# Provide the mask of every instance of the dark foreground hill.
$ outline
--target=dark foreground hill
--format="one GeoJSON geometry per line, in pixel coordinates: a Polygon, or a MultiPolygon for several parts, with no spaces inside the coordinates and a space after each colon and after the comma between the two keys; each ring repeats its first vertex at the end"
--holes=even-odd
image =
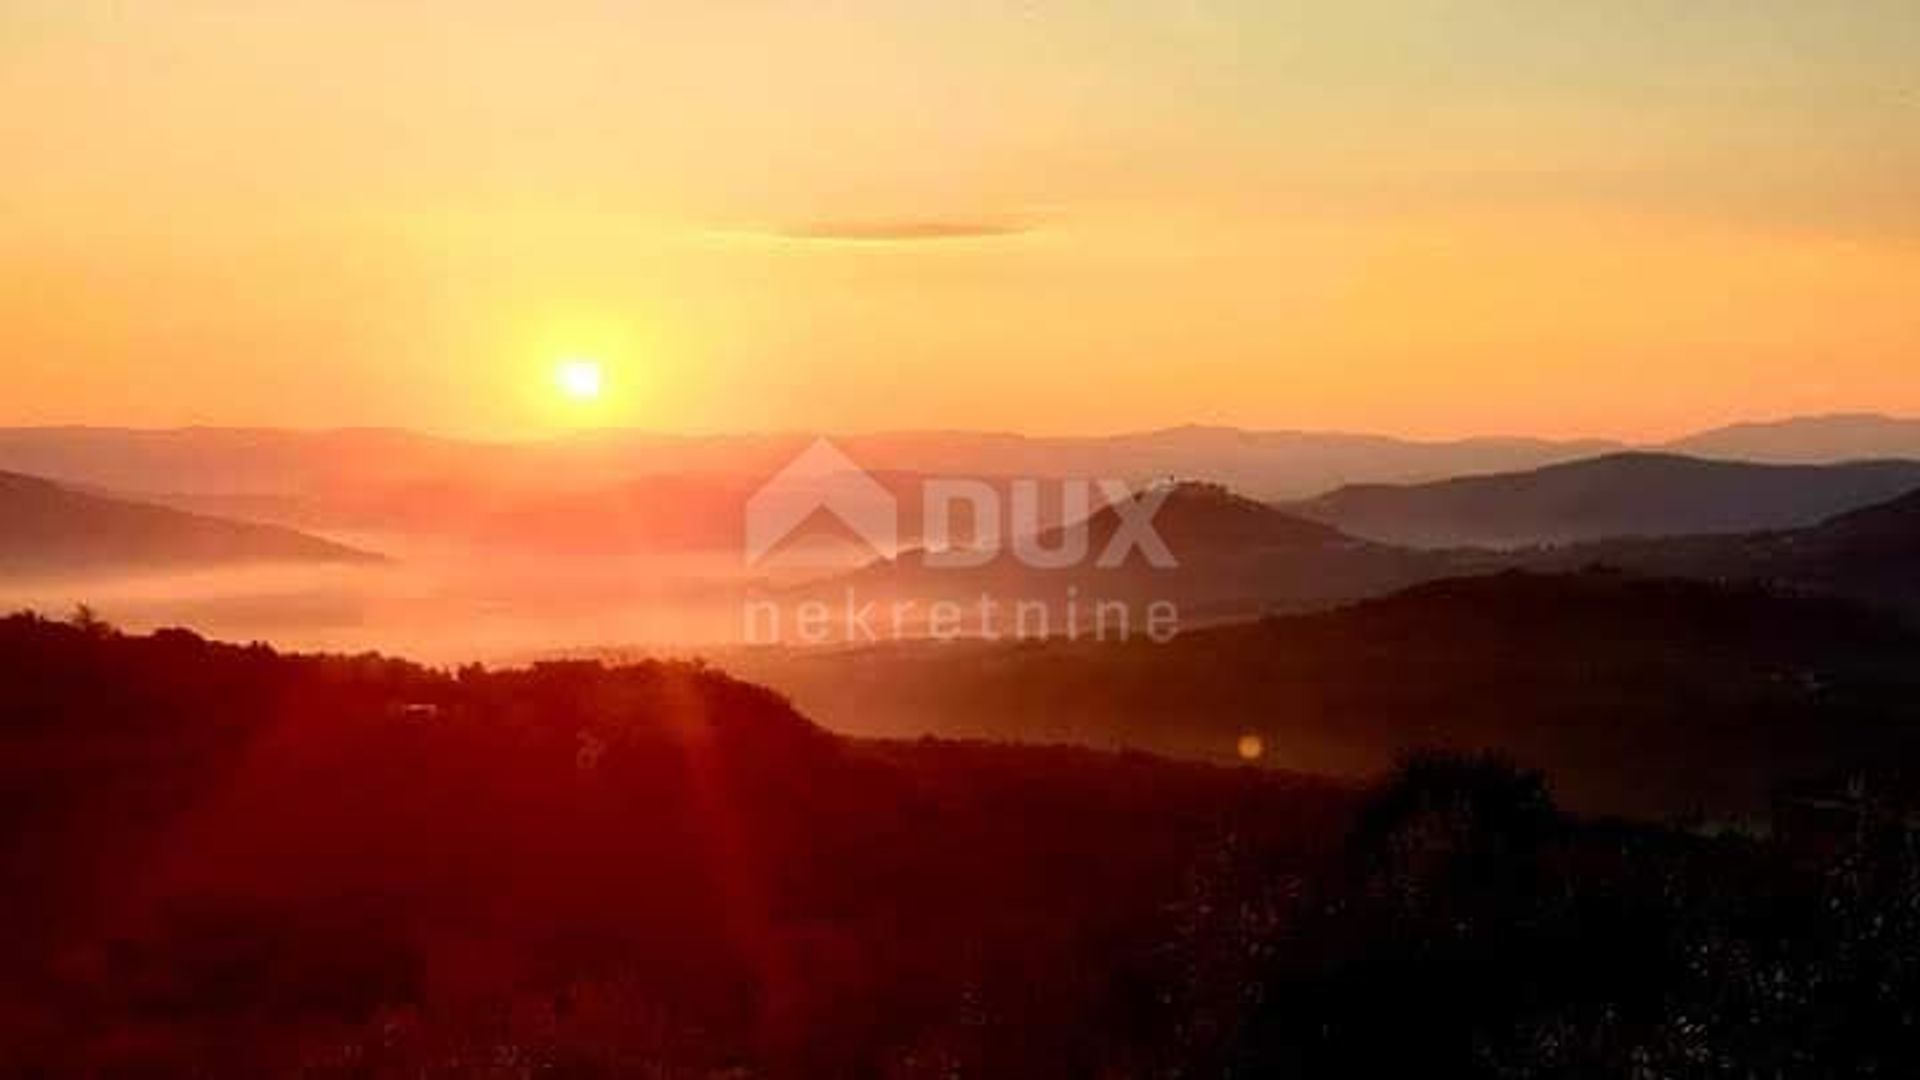
{"type": "Polygon", "coordinates": [[[717,1075],[873,1076],[915,1061],[1004,1062],[994,1075],[1050,1075],[1151,1058],[1173,1046],[1179,1017],[1159,996],[1181,982],[1160,952],[1180,940],[1180,910],[1219,844],[1249,843],[1282,875],[1338,842],[1353,794],[1333,784],[1061,751],[850,743],[812,726],[771,693],[694,666],[652,664],[609,671],[585,663],[452,677],[391,660],[284,657],[168,631],[145,639],[17,617],[0,623],[0,916],[0,1073],[43,1061],[66,1067],[209,1064],[217,1075],[277,1075],[299,1066],[451,1075],[500,1064],[597,1067],[590,1075],[717,1075]]]}
{"type": "Polygon", "coordinates": [[[0,628],[0,1072],[9,1075],[778,1077],[1346,1076],[1689,1075],[1705,1059],[1736,1075],[1911,1075],[1915,1049],[1907,1003],[1920,993],[1920,904],[1900,856],[1856,845],[1832,873],[1766,846],[1571,821],[1557,812],[1539,778],[1478,758],[1421,757],[1373,793],[1261,770],[1225,770],[1063,749],[847,741],[814,728],[771,693],[691,665],[567,665],[448,675],[381,658],[304,658],[210,644],[178,630],[145,638],[21,617],[0,628]]]}
{"type": "Polygon", "coordinates": [[[1766,465],[1649,453],[1626,453],[1545,467],[1529,472],[1462,478],[1417,485],[1356,485],[1290,507],[1303,515],[1375,541],[1425,547],[1475,546],[1516,547],[1625,537],[1757,532],[1811,526],[1836,515],[1885,502],[1920,489],[1920,461],[1873,461],[1817,466],[1766,465]]]}
{"type": "Polygon", "coordinates": [[[1839,603],[1778,597],[1750,589],[1594,573],[1562,576],[1509,573],[1437,582],[1342,610],[1197,630],[1168,642],[924,643],[828,651],[750,652],[729,663],[784,691],[823,723],[855,731],[916,731],[1131,747],[1211,761],[1234,761],[1244,736],[1256,736],[1269,763],[1315,772],[1370,775],[1415,747],[1492,748],[1550,772],[1564,796],[1582,809],[1657,815],[1762,816],[1775,785],[1793,777],[1920,750],[1920,634],[1887,616],[1839,603]]]}
{"type": "Polygon", "coordinates": [[[0,577],[27,574],[225,566],[271,562],[377,562],[373,555],[284,528],[233,521],[90,494],[31,477],[0,472],[0,577]]]}

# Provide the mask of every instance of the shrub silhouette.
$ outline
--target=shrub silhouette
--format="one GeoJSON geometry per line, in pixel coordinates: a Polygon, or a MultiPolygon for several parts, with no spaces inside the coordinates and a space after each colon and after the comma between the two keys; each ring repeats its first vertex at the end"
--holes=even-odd
{"type": "Polygon", "coordinates": [[[170,631],[143,637],[21,616],[0,622],[0,1072],[9,1074],[342,1075],[1157,1076],[1914,1075],[1920,975],[1920,873],[1909,845],[1875,842],[1816,866],[1766,844],[1560,815],[1539,775],[1480,754],[1419,754],[1370,791],[1261,769],[1220,769],[1064,748],[844,740],[813,726],[775,694],[694,664],[565,664],[448,674],[377,656],[293,657],[170,631]]]}

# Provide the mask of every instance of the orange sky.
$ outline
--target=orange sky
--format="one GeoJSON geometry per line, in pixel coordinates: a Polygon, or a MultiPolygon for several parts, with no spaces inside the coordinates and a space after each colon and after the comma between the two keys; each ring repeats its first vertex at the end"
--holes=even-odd
{"type": "Polygon", "coordinates": [[[1381,0],[1297,9],[1267,0],[908,0],[460,3],[12,0],[0,9],[0,374],[0,423],[392,425],[505,437],[588,423],[696,430],[964,427],[1081,433],[1202,422],[1447,434],[1485,431],[1654,437],[1732,419],[1859,408],[1920,415],[1920,6],[1908,0],[1819,4],[1718,0],[1568,5],[1381,0]],[[603,359],[610,392],[592,407],[564,401],[550,375],[562,357],[603,359]]]}

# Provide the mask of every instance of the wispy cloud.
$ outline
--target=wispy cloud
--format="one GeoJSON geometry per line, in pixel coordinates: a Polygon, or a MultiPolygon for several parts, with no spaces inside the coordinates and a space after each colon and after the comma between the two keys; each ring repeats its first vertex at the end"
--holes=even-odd
{"type": "Polygon", "coordinates": [[[767,235],[793,241],[828,242],[904,243],[988,239],[1016,236],[1034,231],[1032,223],[987,219],[933,218],[817,221],[765,230],[767,235]]]}

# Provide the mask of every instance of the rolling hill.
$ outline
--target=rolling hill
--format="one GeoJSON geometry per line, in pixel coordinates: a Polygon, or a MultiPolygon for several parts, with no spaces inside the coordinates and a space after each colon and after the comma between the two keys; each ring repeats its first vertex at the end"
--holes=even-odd
{"type": "Polygon", "coordinates": [[[1728,536],[1695,536],[1600,542],[1529,554],[1520,561],[1542,569],[1565,569],[1593,565],[1618,567],[1636,572],[1721,581],[1754,582],[1789,591],[1849,598],[1920,615],[1920,491],[1886,503],[1842,514],[1809,528],[1728,536]]]}
{"type": "Polygon", "coordinates": [[[1667,444],[1663,449],[1685,454],[1778,463],[1823,463],[1892,458],[1920,459],[1920,420],[1864,413],[1789,418],[1780,421],[1741,423],[1692,435],[1667,444]]]}
{"type": "Polygon", "coordinates": [[[1081,616],[1097,602],[1116,602],[1136,609],[1156,603],[1176,604],[1184,624],[1324,606],[1384,592],[1480,564],[1477,556],[1409,551],[1361,540],[1208,483],[1185,482],[1134,497],[1136,502],[1159,499],[1151,517],[1152,532],[1164,545],[1172,563],[1156,566],[1148,551],[1129,543],[1124,511],[1105,506],[1078,523],[1044,530],[1033,542],[1041,552],[1080,551],[1085,555],[1057,568],[1033,566],[1007,545],[978,551],[979,566],[946,566],[925,549],[914,549],[814,589],[830,596],[850,587],[862,598],[952,602],[970,606],[986,596],[1001,604],[1028,602],[1050,605],[1062,627],[1069,598],[1082,605],[1081,616]]]}
{"type": "MultiPolygon", "coordinates": [[[[1685,464],[1675,455],[1784,461],[1920,456],[1919,423],[1879,417],[1809,418],[1705,433],[1641,455],[1611,441],[1490,438],[1426,441],[1347,433],[1248,430],[1197,425],[1108,436],[1052,437],[973,432],[915,431],[849,435],[834,442],[862,467],[884,477],[1118,479],[1136,487],[1177,477],[1219,483],[1259,500],[1311,500],[1288,508],[1371,539],[1417,544],[1565,542],[1605,536],[1794,527],[1892,495],[1905,465],[1848,465],[1833,474],[1746,473],[1731,465],[1685,464]]],[[[407,533],[537,548],[729,547],[737,542],[738,503],[813,441],[808,434],[681,436],[615,429],[526,442],[464,440],[396,430],[0,428],[0,469],[205,514],[306,530],[407,533]],[[679,514],[668,504],[685,494],[694,510],[679,514]]]]}
{"type": "Polygon", "coordinates": [[[788,693],[799,707],[829,726],[859,732],[916,732],[1127,747],[1214,761],[1236,761],[1242,737],[1257,737],[1267,762],[1312,772],[1368,775],[1418,746],[1491,748],[1551,774],[1569,802],[1587,811],[1761,815],[1775,785],[1792,777],[1920,750],[1920,633],[1881,613],[1839,602],[1781,597],[1756,590],[1598,573],[1551,575],[1508,573],[1440,581],[1338,610],[1196,629],[1165,643],[1095,641],[900,643],[826,650],[749,650],[722,660],[731,669],[788,693]]]}
{"type": "MultiPolygon", "coordinates": [[[[332,501],[375,506],[381,490],[434,487],[502,494],[580,492],[616,487],[640,477],[685,474],[764,480],[810,444],[816,436],[802,433],[684,436],[636,431],[593,431],[543,441],[487,442],[389,430],[15,428],[0,430],[0,468],[145,496],[300,499],[307,522],[324,523],[332,501]]],[[[1210,479],[1265,498],[1301,498],[1348,482],[1428,480],[1454,475],[1528,468],[1621,448],[1605,441],[1498,438],[1427,441],[1334,432],[1265,431],[1191,426],[1109,436],[1049,437],[982,432],[930,431],[835,435],[834,442],[868,470],[945,476],[1121,479],[1137,485],[1175,475],[1210,479]]]]}
{"type": "MultiPolygon", "coordinates": [[[[1920,966],[1908,832],[1814,860],[1784,843],[1564,815],[1546,778],[1481,754],[1420,753],[1368,785],[1063,747],[850,739],[816,727],[777,694],[686,661],[435,670],[376,655],[327,658],[17,615],[0,621],[0,924],[0,1073],[25,1076],[596,1076],[895,1077],[1559,1075],[1572,1045],[1593,1075],[1697,1073],[1703,1030],[1728,1074],[1761,1075],[1782,1061],[1819,1061],[1835,1076],[1905,1076],[1920,966]]],[[[1713,806],[1727,783],[1807,745],[1892,753],[1912,706],[1875,713],[1875,663],[1912,643],[1873,621],[1684,588],[1511,580],[1441,586],[1350,614],[1196,635],[1187,649],[1000,649],[919,653],[934,705],[980,709],[987,724],[1090,722],[1270,739],[1271,757],[1297,754],[1309,730],[1370,753],[1435,731],[1523,751],[1562,740],[1579,793],[1606,777],[1713,806]],[[1695,684],[1660,658],[1708,639],[1723,644],[1695,684]],[[1816,660],[1820,685],[1765,677],[1816,660]]],[[[877,705],[897,683],[842,688],[877,705]]]]}
{"type": "Polygon", "coordinates": [[[23,1075],[300,1075],[348,1059],[390,1075],[461,1075],[509,1054],[532,1071],[601,1075],[916,1076],[931,1047],[958,1045],[985,1075],[1042,1078],[1067,1059],[1127,1062],[1194,1052],[1179,1036],[1186,1001],[1141,1013],[1138,987],[1180,988],[1193,946],[1175,952],[1194,872],[1225,873],[1215,850],[1225,834],[1258,851],[1263,873],[1303,873],[1340,840],[1357,798],[1352,785],[1071,750],[845,740],[814,726],[773,693],[691,664],[558,664],[455,676],[384,658],[293,656],[208,642],[179,629],[142,637],[24,617],[0,618],[0,917],[17,930],[0,947],[0,1072],[23,1075]]]}
{"type": "Polygon", "coordinates": [[[41,479],[0,472],[0,576],[200,567],[287,562],[378,562],[378,556],[284,528],[238,522],[82,492],[41,479]]]}
{"type": "Polygon", "coordinates": [[[1766,465],[1650,453],[1623,453],[1516,473],[1453,479],[1427,484],[1349,486],[1288,509],[1374,541],[1425,547],[1476,546],[1503,548],[1625,537],[1740,533],[1803,527],[1920,489],[1920,461],[1873,461],[1823,466],[1766,465]]]}

